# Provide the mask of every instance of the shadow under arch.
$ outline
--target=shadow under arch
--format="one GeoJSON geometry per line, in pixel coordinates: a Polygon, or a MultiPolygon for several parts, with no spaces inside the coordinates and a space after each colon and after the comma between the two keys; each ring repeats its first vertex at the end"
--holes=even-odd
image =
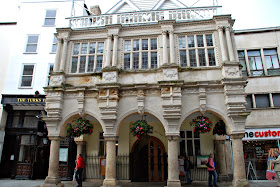
{"type": "MultiPolygon", "coordinates": [[[[77,111],[75,112],[70,113],[62,119],[59,125],[59,135],[62,137],[66,137],[66,132],[67,124],[71,122],[76,116],[80,116],[78,112],[77,111]]],[[[105,127],[104,126],[104,125],[97,115],[92,113],[92,112],[85,111],[84,113],[84,117],[89,116],[90,116],[96,119],[102,128],[104,132],[105,127]]]]}
{"type": "MultiPolygon", "coordinates": [[[[211,113],[212,113],[222,119],[227,127],[227,132],[230,133],[231,131],[230,118],[224,113],[216,109],[211,107],[208,107],[207,106],[205,114],[206,112],[211,113]]],[[[200,108],[193,108],[195,109],[191,110],[186,113],[181,116],[184,116],[180,119],[179,123],[180,125],[179,129],[181,129],[182,123],[183,125],[184,120],[192,114],[198,112],[200,112],[200,108]]]]}
{"type": "MultiPolygon", "coordinates": [[[[132,110],[122,115],[116,122],[117,126],[116,127],[116,135],[120,134],[119,133],[120,128],[121,124],[121,121],[122,123],[125,119],[134,114],[139,114],[139,117],[140,115],[137,109],[133,110],[132,110]]],[[[145,113],[143,114],[150,114],[154,117],[159,120],[163,127],[166,133],[166,124],[164,122],[166,121],[159,116],[161,115],[157,115],[159,114],[153,112],[153,111],[145,109],[145,113]]]]}

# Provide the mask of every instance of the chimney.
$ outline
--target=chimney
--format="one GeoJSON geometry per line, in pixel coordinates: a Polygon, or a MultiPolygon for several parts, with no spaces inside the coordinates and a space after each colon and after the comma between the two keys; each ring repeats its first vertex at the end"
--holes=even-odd
{"type": "Polygon", "coordinates": [[[100,5],[94,5],[96,6],[92,6],[91,5],[90,10],[94,15],[100,15],[101,14],[101,10],[99,6],[100,5]]]}

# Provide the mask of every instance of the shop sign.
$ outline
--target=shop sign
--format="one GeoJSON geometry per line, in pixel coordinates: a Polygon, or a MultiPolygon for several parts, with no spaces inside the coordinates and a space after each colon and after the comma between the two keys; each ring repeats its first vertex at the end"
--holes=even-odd
{"type": "Polygon", "coordinates": [[[241,140],[275,140],[280,139],[280,128],[265,128],[261,129],[246,129],[245,132],[244,138],[241,140]]]}
{"type": "Polygon", "coordinates": [[[44,98],[17,98],[17,102],[20,103],[38,103],[45,102],[46,99],[44,98]]]}

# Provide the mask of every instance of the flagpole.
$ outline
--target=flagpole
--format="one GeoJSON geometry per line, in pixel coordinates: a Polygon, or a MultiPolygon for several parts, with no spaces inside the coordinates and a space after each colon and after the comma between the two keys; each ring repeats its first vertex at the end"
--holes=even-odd
{"type": "MultiPolygon", "coordinates": [[[[72,0],[72,5],[71,9],[70,18],[73,16],[74,2],[74,0],[72,0]]],[[[71,19],[69,19],[69,27],[71,27],[71,19]]]]}

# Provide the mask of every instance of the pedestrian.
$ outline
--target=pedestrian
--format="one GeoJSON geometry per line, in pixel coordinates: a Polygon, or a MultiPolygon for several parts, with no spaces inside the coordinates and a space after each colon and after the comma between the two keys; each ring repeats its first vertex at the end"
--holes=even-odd
{"type": "Polygon", "coordinates": [[[193,167],[193,165],[190,160],[189,156],[187,156],[184,160],[184,167],[186,182],[186,184],[191,184],[192,182],[191,178],[190,177],[190,171],[193,167]]]}
{"type": "Polygon", "coordinates": [[[218,187],[217,182],[217,174],[215,168],[214,155],[212,152],[209,156],[207,165],[209,174],[209,179],[208,183],[209,187],[213,187],[214,184],[214,187],[218,187]],[[212,183],[212,177],[214,177],[214,181],[212,183]]]}
{"type": "Polygon", "coordinates": [[[79,156],[78,160],[76,164],[76,169],[75,167],[76,173],[75,178],[78,184],[78,186],[76,187],[82,187],[82,177],[84,166],[84,159],[82,158],[82,154],[79,154],[79,156]]]}

